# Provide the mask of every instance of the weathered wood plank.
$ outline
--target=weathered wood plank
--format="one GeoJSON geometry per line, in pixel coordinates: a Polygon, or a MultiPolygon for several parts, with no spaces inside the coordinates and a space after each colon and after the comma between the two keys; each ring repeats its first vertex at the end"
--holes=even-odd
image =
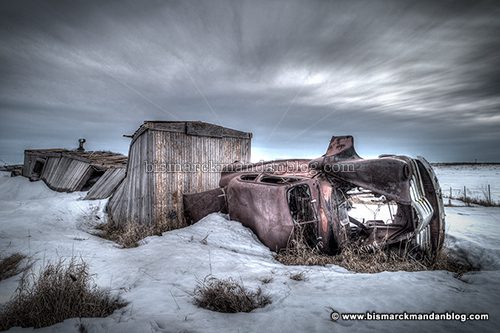
{"type": "Polygon", "coordinates": [[[90,200],[103,199],[107,198],[112,195],[115,190],[125,177],[125,168],[111,168],[106,171],[92,187],[86,195],[85,200],[90,200]]]}

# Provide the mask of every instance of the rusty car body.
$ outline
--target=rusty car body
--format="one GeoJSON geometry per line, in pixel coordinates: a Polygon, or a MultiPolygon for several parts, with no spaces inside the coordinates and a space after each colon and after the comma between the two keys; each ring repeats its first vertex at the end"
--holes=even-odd
{"type": "Polygon", "coordinates": [[[437,179],[429,163],[423,157],[413,158],[404,156],[386,155],[373,159],[363,159],[355,152],[353,136],[333,136],[324,156],[311,160],[299,159],[274,161],[246,164],[234,163],[225,167],[221,174],[220,189],[184,196],[185,215],[188,222],[193,223],[212,212],[221,211],[229,214],[230,219],[239,221],[251,229],[266,246],[275,251],[285,248],[294,230],[300,229],[306,237],[308,244],[327,254],[335,254],[348,244],[355,242],[360,246],[370,248],[406,244],[430,257],[434,256],[442,246],[444,240],[445,220],[441,193],[437,179]],[[389,216],[386,220],[370,216],[356,218],[349,212],[359,203],[386,205],[389,209],[389,216]]]}

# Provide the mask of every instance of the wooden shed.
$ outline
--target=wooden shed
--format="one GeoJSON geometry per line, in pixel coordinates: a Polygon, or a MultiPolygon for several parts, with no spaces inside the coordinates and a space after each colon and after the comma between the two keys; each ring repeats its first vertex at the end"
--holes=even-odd
{"type": "MultiPolygon", "coordinates": [[[[127,157],[121,154],[99,151],[81,151],[61,149],[37,149],[25,150],[23,170],[23,175],[34,181],[42,179],[52,191],[67,192],[82,191],[92,189],[102,176],[108,172],[120,174],[118,170],[122,169],[122,180],[123,178],[127,157]]],[[[99,191],[100,197],[95,196],[91,198],[105,198],[104,194],[111,195],[112,190],[118,185],[116,176],[112,178],[115,183],[107,182],[101,182],[98,188],[101,189],[105,184],[105,190],[99,191]]]]}
{"type": "Polygon", "coordinates": [[[185,225],[183,214],[183,193],[199,192],[217,188],[222,167],[227,164],[237,161],[250,162],[252,134],[198,121],[146,121],[133,135],[129,153],[126,176],[109,201],[107,208],[110,219],[114,224],[135,223],[161,225],[168,224],[172,229],[185,225]]]}

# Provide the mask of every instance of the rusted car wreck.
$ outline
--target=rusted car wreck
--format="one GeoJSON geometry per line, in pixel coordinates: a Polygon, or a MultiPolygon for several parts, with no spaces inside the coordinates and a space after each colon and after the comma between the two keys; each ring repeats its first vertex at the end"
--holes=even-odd
{"type": "Polygon", "coordinates": [[[220,211],[228,213],[230,218],[250,228],[266,246],[275,251],[285,248],[294,230],[300,229],[309,244],[327,254],[335,254],[348,244],[354,242],[360,246],[369,248],[393,245],[409,245],[430,257],[434,256],[442,246],[444,240],[445,220],[441,193],[437,179],[429,163],[423,157],[411,158],[405,156],[385,155],[375,159],[364,159],[358,156],[354,148],[352,136],[333,136],[325,155],[314,160],[283,160],[249,164],[234,163],[225,167],[221,173],[220,188],[206,192],[184,195],[185,216],[188,223],[193,223],[210,213],[220,211]],[[387,206],[389,213],[387,219],[378,219],[374,216],[354,217],[351,213],[355,205],[362,202],[387,206]]]}

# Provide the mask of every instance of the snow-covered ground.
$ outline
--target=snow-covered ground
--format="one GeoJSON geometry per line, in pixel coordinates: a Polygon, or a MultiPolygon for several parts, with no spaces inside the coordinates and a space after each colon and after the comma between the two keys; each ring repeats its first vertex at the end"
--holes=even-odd
{"type": "MultiPolygon", "coordinates": [[[[31,183],[24,177],[11,178],[7,173],[0,173],[0,254],[19,252],[32,256],[40,267],[44,262],[62,257],[80,256],[88,262],[99,286],[111,289],[130,302],[128,306],[117,311],[107,318],[82,318],[89,332],[366,332],[377,330],[405,332],[435,332],[439,331],[466,332],[497,332],[500,322],[500,208],[462,207],[447,208],[448,245],[461,256],[481,266],[481,271],[466,273],[460,280],[447,271],[414,272],[386,272],[375,274],[352,273],[338,266],[317,267],[285,266],[275,261],[272,253],[246,228],[215,213],[190,227],[166,233],[161,237],[149,237],[138,248],[120,249],[113,243],[91,235],[85,231],[92,212],[97,205],[102,222],[105,201],[83,201],[84,193],[65,194],[51,191],[41,182],[31,183]],[[272,299],[272,304],[249,313],[225,314],[201,309],[192,304],[191,294],[197,282],[210,274],[216,277],[232,277],[242,281],[247,288],[261,287],[272,299]],[[457,321],[331,321],[329,315],[332,308],[340,312],[424,312],[489,313],[490,321],[461,322],[457,321]],[[306,281],[292,281],[288,275],[304,271],[306,281]],[[272,281],[265,285],[259,280],[270,277],[272,281]],[[206,237],[207,243],[199,242],[206,237]]],[[[0,303],[5,303],[13,294],[19,280],[17,276],[0,282],[0,303]]],[[[36,330],[40,332],[77,332],[78,319],[70,319],[53,326],[36,330]]],[[[12,328],[12,332],[26,332],[32,329],[12,328]]]]}
{"type": "Polygon", "coordinates": [[[462,197],[465,185],[468,197],[474,197],[480,199],[486,199],[488,194],[488,186],[490,184],[491,200],[500,202],[500,165],[486,165],[478,164],[476,165],[445,165],[435,166],[434,169],[439,179],[440,185],[445,196],[449,196],[451,187],[452,197],[462,197]]]}

